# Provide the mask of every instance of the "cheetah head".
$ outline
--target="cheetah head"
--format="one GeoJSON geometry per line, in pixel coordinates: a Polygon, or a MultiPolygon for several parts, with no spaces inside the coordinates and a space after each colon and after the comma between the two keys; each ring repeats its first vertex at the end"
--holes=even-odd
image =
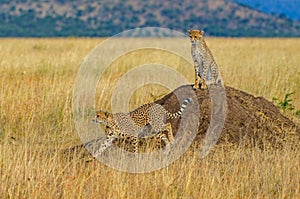
{"type": "Polygon", "coordinates": [[[95,120],[94,118],[93,122],[107,125],[108,123],[108,121],[111,115],[111,113],[104,111],[100,111],[102,110],[96,112],[95,120]]]}
{"type": "Polygon", "coordinates": [[[204,32],[203,30],[189,30],[188,33],[189,31],[189,36],[192,43],[197,42],[195,41],[199,41],[203,38],[204,32]]]}

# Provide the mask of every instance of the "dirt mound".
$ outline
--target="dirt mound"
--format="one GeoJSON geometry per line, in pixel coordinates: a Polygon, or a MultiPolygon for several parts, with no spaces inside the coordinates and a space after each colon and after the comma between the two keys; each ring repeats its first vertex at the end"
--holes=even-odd
{"type": "MultiPolygon", "coordinates": [[[[231,143],[236,143],[246,145],[258,145],[263,147],[267,144],[271,146],[278,146],[286,141],[291,140],[299,143],[300,139],[300,128],[292,121],[280,113],[278,109],[270,102],[263,97],[256,97],[245,92],[229,87],[225,87],[226,95],[227,107],[225,123],[218,143],[228,142],[231,143]]],[[[195,91],[198,100],[200,112],[200,119],[198,131],[195,141],[199,143],[204,138],[210,122],[211,114],[211,102],[209,90],[198,90],[195,91]]],[[[179,104],[174,93],[179,92],[188,92],[191,88],[190,84],[178,88],[171,93],[155,102],[162,105],[166,110],[173,111],[179,108],[179,104]]],[[[173,132],[177,131],[180,121],[179,119],[170,121],[173,128],[173,132]]]]}

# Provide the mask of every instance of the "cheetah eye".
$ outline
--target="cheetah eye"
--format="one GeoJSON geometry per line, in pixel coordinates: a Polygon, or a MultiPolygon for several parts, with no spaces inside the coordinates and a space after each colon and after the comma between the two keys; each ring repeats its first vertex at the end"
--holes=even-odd
{"type": "Polygon", "coordinates": [[[196,34],[195,37],[196,38],[197,38],[196,34]]]}
{"type": "Polygon", "coordinates": [[[101,116],[97,115],[96,117],[99,118],[101,116]]]}

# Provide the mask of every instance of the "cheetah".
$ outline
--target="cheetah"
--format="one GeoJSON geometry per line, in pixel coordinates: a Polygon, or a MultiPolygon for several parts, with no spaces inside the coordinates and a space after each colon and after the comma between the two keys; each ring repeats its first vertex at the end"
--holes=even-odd
{"type": "Polygon", "coordinates": [[[223,86],[222,80],[219,72],[217,64],[215,61],[213,56],[206,43],[204,39],[204,31],[202,30],[188,30],[189,34],[190,40],[192,44],[191,49],[191,54],[194,61],[195,73],[195,82],[193,88],[196,89],[207,89],[208,84],[209,85],[214,85],[212,84],[223,86]]]}
{"type": "MultiPolygon", "coordinates": [[[[133,152],[136,153],[139,139],[145,137],[145,131],[149,131],[150,127],[151,132],[155,132],[154,137],[161,139],[166,145],[174,140],[171,123],[165,121],[168,119],[172,119],[179,118],[185,110],[188,104],[192,102],[192,98],[188,98],[183,101],[179,111],[172,113],[165,110],[161,105],[154,103],[149,103],[142,106],[129,113],[111,113],[101,110],[96,112],[96,116],[93,122],[106,125],[105,133],[106,139],[100,148],[97,152],[98,156],[99,155],[112,145],[114,141],[121,138],[129,141],[133,146],[133,152]],[[163,132],[167,131],[167,135],[163,132]]],[[[146,137],[154,134],[152,133],[146,133],[146,137]]]]}

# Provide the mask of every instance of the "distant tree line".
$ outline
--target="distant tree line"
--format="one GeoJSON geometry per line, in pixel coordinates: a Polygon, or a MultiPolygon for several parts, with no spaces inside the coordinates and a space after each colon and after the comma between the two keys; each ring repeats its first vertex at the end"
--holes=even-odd
{"type": "MultiPolygon", "coordinates": [[[[140,27],[150,27],[148,26],[168,28],[184,32],[191,28],[198,28],[200,27],[206,31],[206,34],[213,36],[224,36],[245,37],[249,36],[264,37],[272,37],[277,36],[281,37],[296,36],[300,36],[300,25],[281,16],[281,20],[268,20],[257,17],[256,24],[249,26],[249,19],[236,16],[234,12],[228,13],[226,18],[211,17],[217,16],[218,12],[222,12],[225,10],[221,7],[215,10],[209,10],[206,6],[200,11],[207,13],[207,17],[197,16],[192,12],[193,7],[187,5],[185,9],[189,15],[182,15],[183,11],[178,6],[172,9],[160,4],[150,5],[151,10],[157,10],[159,15],[150,12],[145,8],[136,10],[131,6],[122,7],[122,3],[112,7],[103,4],[103,9],[99,16],[90,16],[83,20],[80,17],[94,11],[94,8],[90,6],[85,10],[78,9],[76,12],[76,17],[68,17],[65,15],[47,15],[43,18],[37,17],[38,16],[34,9],[29,9],[23,12],[19,15],[11,15],[0,13],[0,37],[65,37],[70,36],[79,37],[83,36],[90,37],[107,37],[129,29],[140,27]],[[236,25],[236,27],[229,26],[233,21],[236,25]],[[110,16],[109,13],[115,13],[110,16]]],[[[70,0],[56,0],[56,2],[62,3],[70,2],[70,0]]],[[[9,9],[15,9],[13,6],[9,9]]]]}

